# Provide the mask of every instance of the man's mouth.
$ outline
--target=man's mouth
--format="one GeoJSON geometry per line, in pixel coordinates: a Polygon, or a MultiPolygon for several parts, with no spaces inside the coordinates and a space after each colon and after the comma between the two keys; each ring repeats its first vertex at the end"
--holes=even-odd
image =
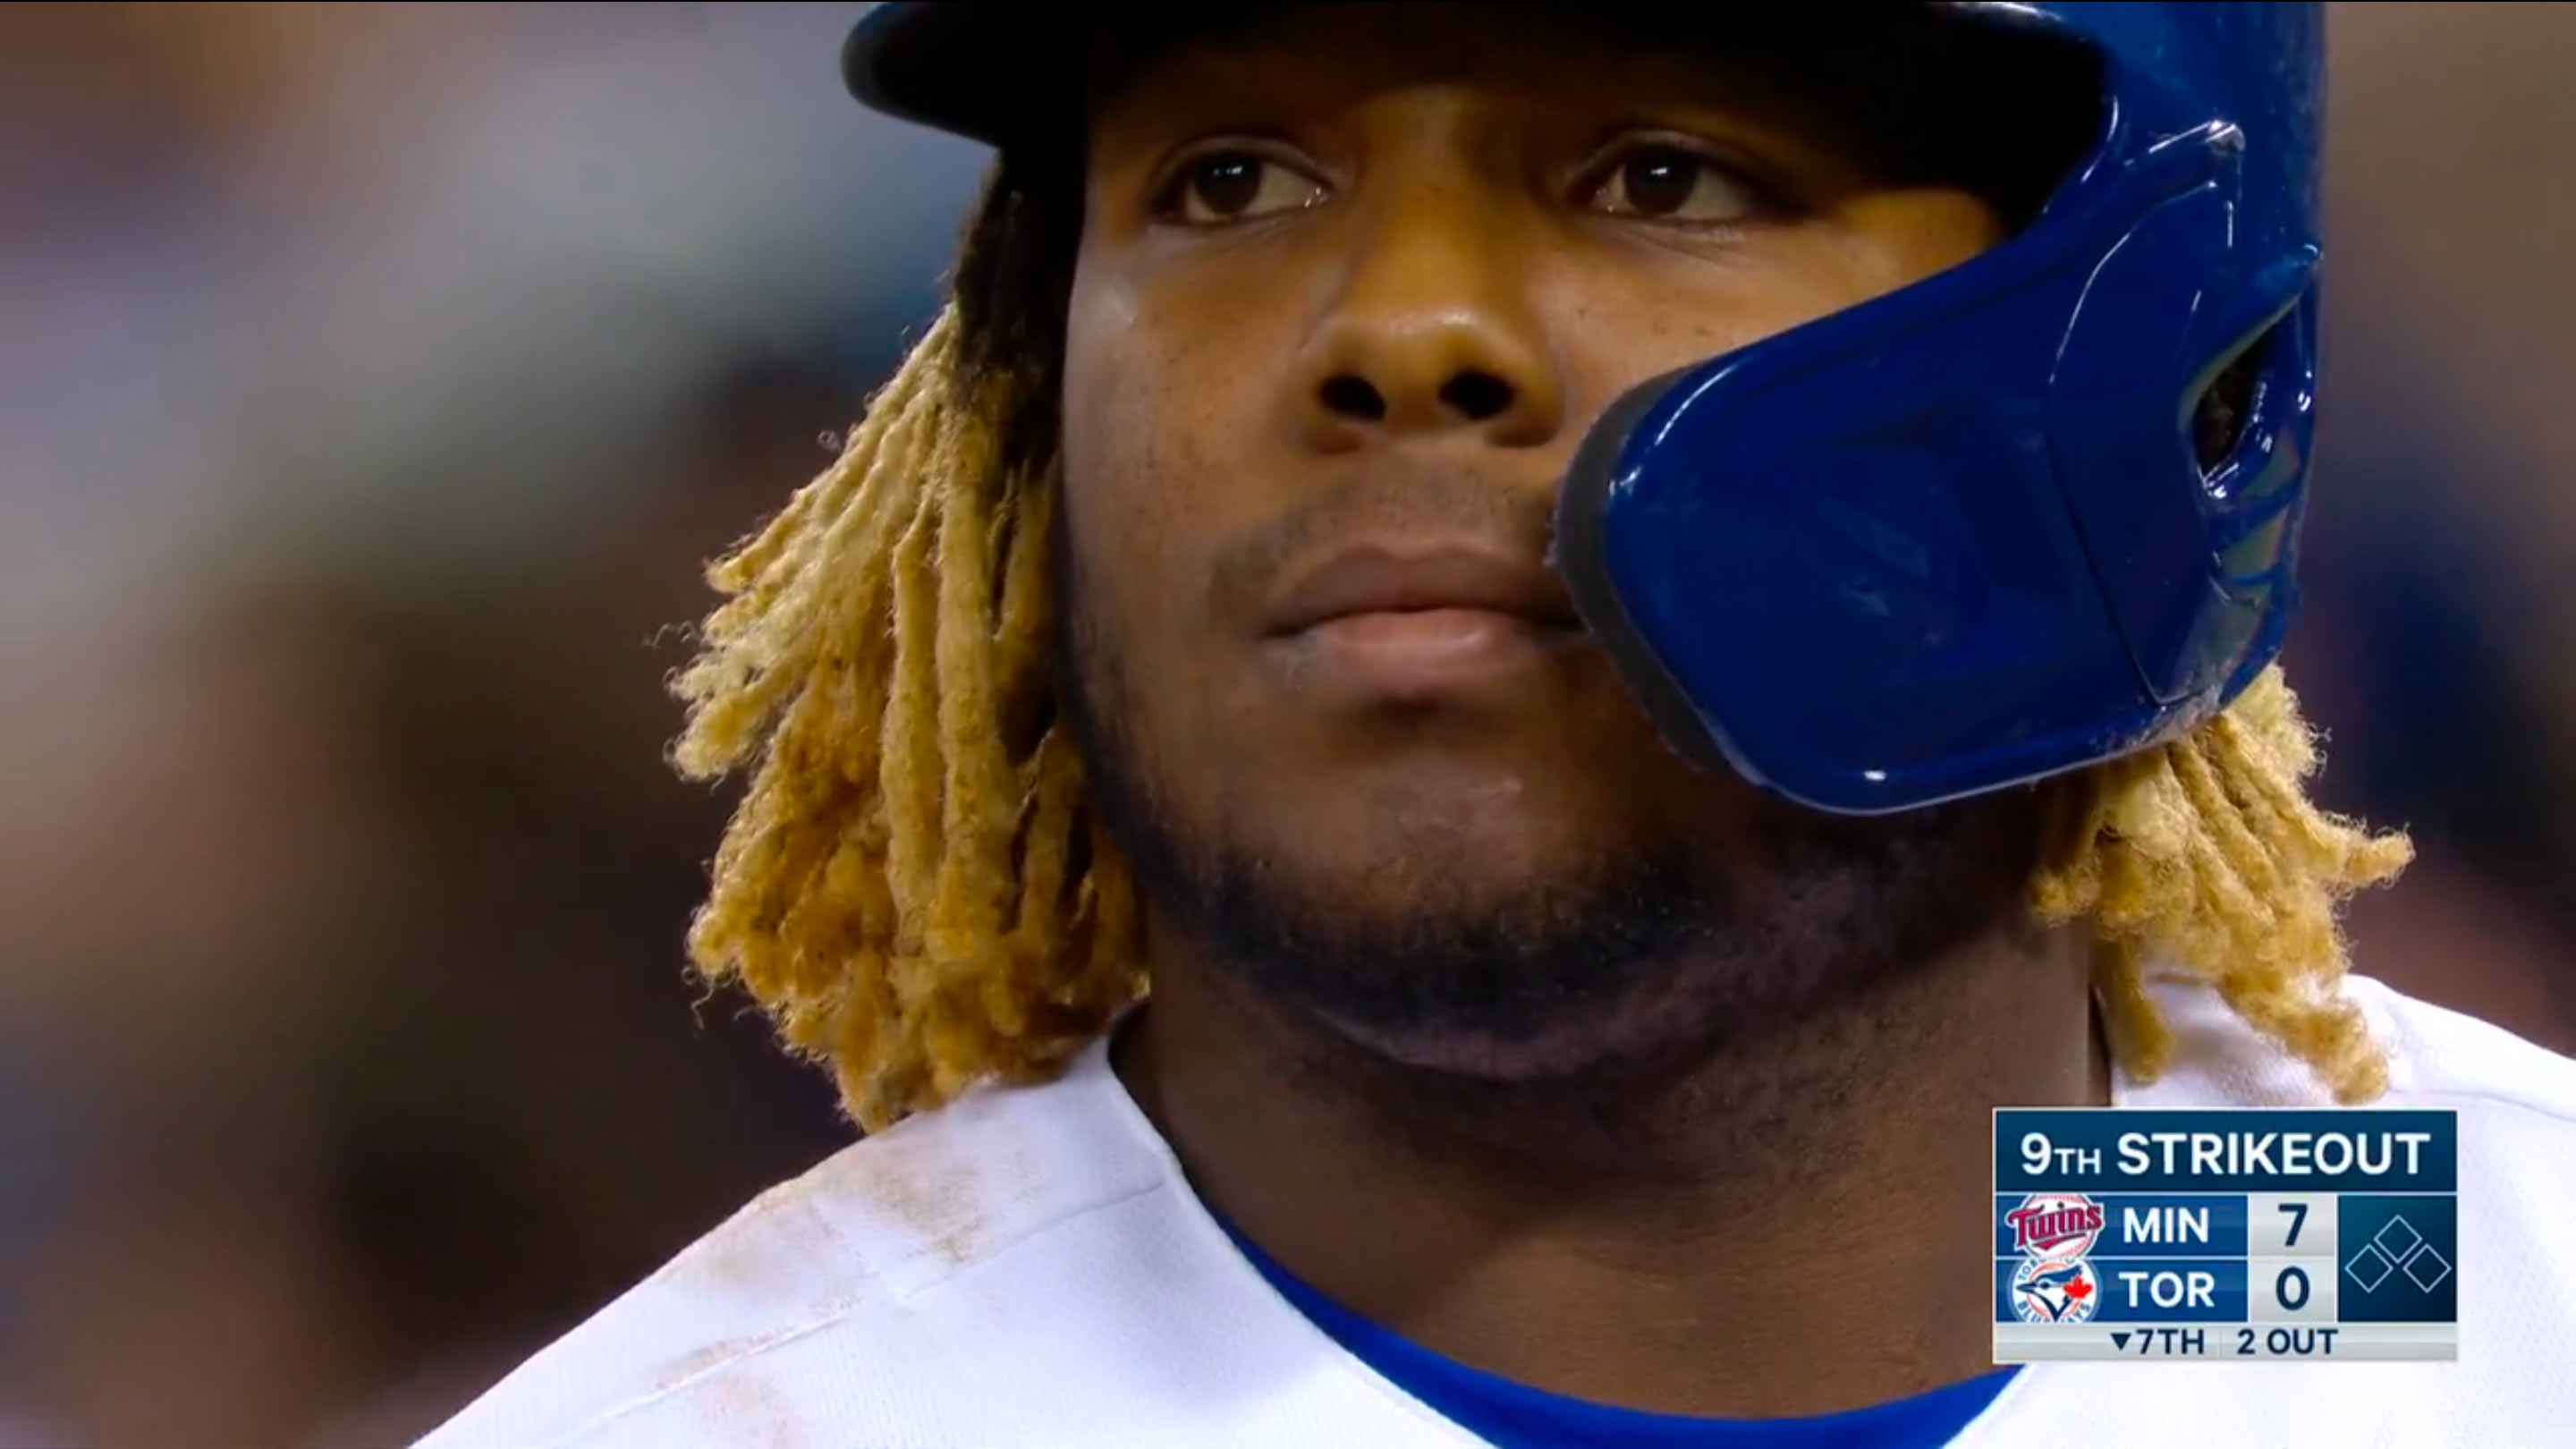
{"type": "Polygon", "coordinates": [[[1297,634],[1349,618],[1424,613],[1482,613],[1514,619],[1535,627],[1578,632],[1582,626],[1560,578],[1542,563],[1484,549],[1452,545],[1413,549],[1372,543],[1347,549],[1300,576],[1272,612],[1269,631],[1273,638],[1297,634]]]}
{"type": "Polygon", "coordinates": [[[1412,699],[1439,695],[1528,666],[1583,639],[1583,627],[1557,575],[1536,561],[1471,546],[1368,544],[1345,549],[1299,577],[1271,612],[1265,634],[1310,687],[1412,699]]]}

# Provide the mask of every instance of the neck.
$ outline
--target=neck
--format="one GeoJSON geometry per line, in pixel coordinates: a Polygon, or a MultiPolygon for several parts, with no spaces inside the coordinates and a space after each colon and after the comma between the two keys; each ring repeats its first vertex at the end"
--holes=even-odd
{"type": "Polygon", "coordinates": [[[2070,935],[1982,943],[1773,1039],[1711,1055],[1659,1076],[1548,1090],[1429,1081],[1280,1018],[1211,968],[1157,957],[1153,1003],[1117,1045],[1118,1072],[1174,1148],[1198,1192],[1295,1275],[1351,1310],[1454,1360],[1545,1391],[1662,1413],[1759,1418],[1840,1411],[1959,1381],[1990,1368],[1992,1108],[2107,1102],[2107,1061],[2093,1027],[2084,944],[2070,935]],[[1816,1287],[1822,1274],[1869,1286],[1870,1313],[1849,1316],[1816,1287]]]}

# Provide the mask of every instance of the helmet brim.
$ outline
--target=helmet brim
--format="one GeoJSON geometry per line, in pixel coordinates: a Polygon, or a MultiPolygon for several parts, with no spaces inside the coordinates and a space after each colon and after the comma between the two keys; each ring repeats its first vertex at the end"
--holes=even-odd
{"type": "Polygon", "coordinates": [[[887,115],[1000,147],[1069,122],[1082,82],[1083,66],[1067,62],[1082,55],[1088,6],[1073,3],[1039,6],[967,0],[886,0],[859,17],[841,51],[843,75],[850,93],[866,106],[887,115]]]}

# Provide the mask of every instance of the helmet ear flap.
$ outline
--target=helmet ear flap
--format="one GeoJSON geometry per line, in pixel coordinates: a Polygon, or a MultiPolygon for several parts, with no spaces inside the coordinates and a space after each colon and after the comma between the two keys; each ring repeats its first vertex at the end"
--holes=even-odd
{"type": "Polygon", "coordinates": [[[2310,244],[2249,258],[2236,248],[2243,208],[2244,136],[2231,124],[2216,123],[2154,145],[2135,166],[2169,176],[2175,189],[2143,215],[2097,269],[2057,360],[2051,387],[2051,442],[2065,494],[2150,699],[2192,718],[2224,704],[2250,655],[2276,652],[2287,596],[2242,581],[2270,573],[2287,539],[2289,499],[2275,496],[2303,476],[2312,421],[2312,305],[2318,250],[2310,244]]]}
{"type": "Polygon", "coordinates": [[[2247,256],[2238,250],[2244,136],[2232,123],[2216,121],[2159,138],[2082,188],[2041,227],[1950,272],[1650,384],[1607,412],[1558,498],[1559,559],[1578,607],[1666,738],[1692,760],[1721,759],[1758,786],[1810,807],[1855,815],[1910,809],[2042,778],[2165,740],[2215,713],[2276,653],[2294,598],[2289,572],[2312,421],[2315,247],[2247,256]]]}

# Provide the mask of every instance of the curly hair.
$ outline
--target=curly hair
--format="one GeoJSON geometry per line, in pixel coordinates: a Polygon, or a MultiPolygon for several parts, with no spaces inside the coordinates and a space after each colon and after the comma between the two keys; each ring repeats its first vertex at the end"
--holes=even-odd
{"type": "MultiPolygon", "coordinates": [[[[967,227],[945,308],[871,404],[834,464],[709,573],[723,600],[703,625],[698,656],[674,681],[689,717],[673,759],[693,779],[749,772],[690,936],[691,958],[711,986],[739,985],[772,1016],[788,1046],[833,1071],[848,1113],[867,1131],[943,1104],[980,1081],[1040,1081],[1064,1065],[1146,990],[1138,893],[1086,797],[1082,760],[1054,698],[1050,528],[1058,504],[1057,411],[1080,203],[1064,165],[1004,155],[967,227]]],[[[2166,1066],[2173,1040],[2146,991],[2149,967],[2193,972],[2349,1103],[2384,1091],[2387,1069],[2358,1011],[2334,989],[2349,965],[2336,908],[2351,892],[2392,879],[2409,860],[2409,843],[2319,810],[2304,790],[2320,756],[2277,667],[2190,735],[2092,769],[2082,827],[2053,847],[2029,886],[2032,913],[2047,924],[2089,921],[2109,1037],[2126,1071],[2150,1081],[2166,1066]]]]}

